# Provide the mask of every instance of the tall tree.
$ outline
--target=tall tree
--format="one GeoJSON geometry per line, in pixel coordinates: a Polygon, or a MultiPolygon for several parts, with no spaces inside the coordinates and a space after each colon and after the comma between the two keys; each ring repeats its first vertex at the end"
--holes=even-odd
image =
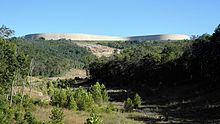
{"type": "Polygon", "coordinates": [[[11,37],[10,36],[14,35],[15,31],[9,28],[4,25],[3,24],[0,28],[0,37],[7,38],[11,37]]]}
{"type": "Polygon", "coordinates": [[[220,23],[216,28],[214,32],[212,37],[212,41],[219,42],[220,42],[220,23]]]}

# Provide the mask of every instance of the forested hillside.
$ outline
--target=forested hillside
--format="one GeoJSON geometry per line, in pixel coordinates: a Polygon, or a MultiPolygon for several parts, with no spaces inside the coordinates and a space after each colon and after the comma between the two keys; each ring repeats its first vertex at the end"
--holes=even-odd
{"type": "Polygon", "coordinates": [[[84,48],[77,45],[73,42],[72,41],[63,39],[59,40],[46,40],[42,39],[36,40],[28,40],[21,38],[15,38],[11,41],[17,44],[18,48],[22,50],[26,54],[27,54],[32,61],[32,66],[34,66],[33,71],[33,75],[38,76],[47,76],[51,77],[52,76],[56,76],[65,72],[72,68],[75,68],[82,69],[92,61],[96,59],[96,58],[91,52],[84,48]]]}
{"type": "Polygon", "coordinates": [[[124,88],[128,90],[135,91],[139,93],[148,101],[147,104],[157,104],[165,106],[161,111],[163,114],[178,118],[187,119],[200,120],[217,119],[219,116],[220,106],[219,108],[220,86],[219,84],[220,80],[220,24],[212,35],[204,34],[192,41],[188,41],[187,45],[175,44],[169,44],[161,48],[153,45],[137,45],[134,47],[129,47],[123,50],[121,54],[116,54],[110,58],[107,59],[103,58],[98,62],[90,63],[89,69],[92,80],[100,81],[105,83],[107,87],[116,88],[124,88]]]}
{"type": "Polygon", "coordinates": [[[134,89],[141,90],[145,91],[145,88],[150,89],[146,92],[150,92],[156,89],[160,89],[162,87],[168,87],[182,84],[187,83],[206,83],[209,85],[215,85],[219,80],[218,76],[219,64],[219,58],[220,50],[219,48],[220,26],[218,26],[213,34],[213,35],[204,34],[194,41],[177,42],[159,43],[163,45],[158,45],[158,42],[146,43],[148,42],[138,43],[133,43],[136,45],[128,47],[126,45],[131,43],[118,43],[121,47],[125,48],[121,54],[115,54],[110,58],[102,59],[98,62],[90,63],[90,73],[92,79],[97,80],[104,82],[108,85],[113,86],[127,87],[129,89],[134,89]]]}
{"type": "MultiPolygon", "coordinates": [[[[183,65],[178,65],[177,62],[181,60],[183,56],[186,56],[187,52],[191,50],[192,41],[154,41],[136,42],[127,42],[120,42],[116,43],[116,41],[108,44],[114,44],[114,46],[121,46],[119,48],[124,48],[120,54],[115,53],[112,57],[108,58],[102,58],[97,62],[90,64],[90,74],[92,79],[101,81],[106,82],[107,85],[114,86],[119,86],[123,88],[142,90],[146,89],[142,89],[144,85],[148,85],[144,87],[152,86],[152,88],[156,88],[160,85],[167,84],[166,82],[170,83],[178,77],[176,72],[170,73],[166,73],[170,70],[174,71],[174,69],[178,69],[175,67],[184,68],[183,65]],[[170,77],[166,76],[170,74],[170,77]],[[173,75],[177,75],[174,78],[173,75]]],[[[185,79],[184,75],[187,73],[181,72],[183,77],[181,78],[185,79]]]]}

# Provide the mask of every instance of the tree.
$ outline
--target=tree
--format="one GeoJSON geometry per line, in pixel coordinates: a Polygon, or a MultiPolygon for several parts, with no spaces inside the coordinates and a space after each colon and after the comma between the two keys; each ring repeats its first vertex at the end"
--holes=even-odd
{"type": "Polygon", "coordinates": [[[134,107],[135,108],[136,108],[140,107],[141,103],[141,97],[136,93],[133,101],[134,107]]]}
{"type": "Polygon", "coordinates": [[[10,108],[8,103],[6,99],[4,98],[6,97],[0,94],[0,123],[3,124],[11,124],[13,117],[12,109],[10,108]]]}
{"type": "Polygon", "coordinates": [[[35,63],[34,59],[31,59],[29,70],[30,70],[29,74],[30,78],[30,85],[29,83],[30,87],[30,93],[29,93],[31,97],[32,89],[32,79],[33,71],[35,67],[35,63]]]}
{"type": "Polygon", "coordinates": [[[79,87],[75,92],[74,97],[77,104],[78,109],[81,110],[89,111],[92,107],[94,102],[92,95],[90,92],[88,92],[81,87],[79,87]]]}
{"type": "Polygon", "coordinates": [[[63,110],[62,110],[58,108],[54,108],[51,110],[51,114],[49,118],[52,120],[50,122],[53,124],[65,124],[63,123],[64,119],[64,114],[63,110]]]}
{"type": "Polygon", "coordinates": [[[92,95],[95,102],[96,103],[100,104],[104,102],[107,102],[108,100],[108,94],[106,89],[104,85],[102,84],[101,86],[98,81],[97,83],[96,81],[96,84],[91,86],[90,91],[90,92],[92,95]]]}
{"type": "Polygon", "coordinates": [[[74,111],[77,110],[77,106],[76,101],[75,101],[73,96],[71,96],[70,99],[68,106],[68,108],[74,111]]]}
{"type": "Polygon", "coordinates": [[[220,23],[216,28],[212,36],[212,41],[219,42],[220,42],[220,23]]]}
{"type": "Polygon", "coordinates": [[[98,115],[94,114],[91,114],[89,118],[87,119],[85,124],[103,124],[103,122],[98,115]]]}
{"type": "Polygon", "coordinates": [[[8,38],[13,35],[14,35],[14,32],[16,31],[12,30],[4,25],[3,24],[0,28],[0,37],[4,38],[8,38]]]}
{"type": "Polygon", "coordinates": [[[133,103],[131,99],[130,98],[126,98],[128,99],[124,102],[124,108],[126,112],[129,112],[133,110],[133,103]]]}

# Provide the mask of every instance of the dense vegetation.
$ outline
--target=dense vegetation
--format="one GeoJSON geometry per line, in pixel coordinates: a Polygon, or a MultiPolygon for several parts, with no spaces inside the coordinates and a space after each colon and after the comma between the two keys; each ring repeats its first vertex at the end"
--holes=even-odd
{"type": "Polygon", "coordinates": [[[180,46],[180,45],[182,46],[187,45],[189,44],[189,40],[179,41],[178,40],[176,41],[172,40],[172,41],[167,40],[169,41],[123,41],[125,42],[121,41],[107,42],[97,42],[97,44],[108,46],[114,48],[120,49],[124,49],[132,47],[136,47],[142,45],[147,45],[157,47],[159,49],[161,49],[165,47],[165,46],[174,45],[180,46]]]}
{"type": "Polygon", "coordinates": [[[72,41],[63,39],[59,40],[46,40],[42,39],[34,40],[28,40],[21,38],[15,38],[11,40],[16,43],[19,49],[21,49],[26,54],[30,57],[28,58],[33,60],[32,66],[34,67],[33,70],[33,75],[38,76],[56,76],[65,72],[72,68],[77,68],[81,69],[83,68],[96,58],[93,54],[86,49],[78,46],[73,42],[72,41]]]}
{"type": "MultiPolygon", "coordinates": [[[[218,85],[219,79],[219,69],[220,67],[219,63],[220,47],[219,41],[220,33],[220,26],[218,26],[212,36],[210,35],[204,34],[194,41],[187,41],[185,42],[179,41],[179,43],[173,42],[163,43],[167,45],[148,45],[148,43],[140,43],[132,47],[128,47],[127,49],[123,50],[121,54],[116,54],[111,57],[106,59],[102,58],[99,62],[95,62],[91,64],[89,69],[92,80],[97,80],[105,83],[107,86],[125,88],[135,90],[145,94],[159,93],[155,92],[168,87],[172,87],[187,84],[196,84],[205,86],[214,87],[218,85]]],[[[153,42],[149,44],[155,44],[153,42]]]]}
{"type": "MultiPolygon", "coordinates": [[[[171,63],[182,56],[185,50],[189,49],[189,45],[192,44],[188,41],[184,42],[179,41],[179,44],[175,43],[177,42],[171,43],[172,42],[165,44],[167,45],[150,45],[143,43],[138,43],[135,45],[123,50],[120,54],[116,54],[109,58],[102,58],[97,62],[90,64],[90,69],[89,67],[90,74],[92,79],[97,80],[104,82],[109,86],[118,86],[124,88],[136,88],[136,85],[157,85],[158,80],[160,75],[152,74],[152,70],[156,69],[158,70],[154,72],[163,73],[163,70],[159,71],[160,67],[171,62],[171,63]],[[150,76],[157,76],[155,77],[148,77],[150,76]]],[[[171,82],[168,80],[166,80],[166,82],[171,82]]],[[[142,88],[141,86],[138,88],[142,88]]],[[[160,42],[163,44],[165,43],[160,42]]]]}
{"type": "Polygon", "coordinates": [[[60,79],[59,81],[49,82],[48,83],[47,87],[49,96],[51,97],[51,105],[68,108],[75,111],[76,110],[91,111],[95,111],[97,108],[96,104],[101,105],[104,103],[108,102],[108,94],[106,89],[104,85],[100,85],[98,82],[94,85],[90,87],[89,91],[88,91],[82,87],[80,87],[76,89],[75,90],[69,87],[62,88],[60,84],[62,82],[60,79]]]}

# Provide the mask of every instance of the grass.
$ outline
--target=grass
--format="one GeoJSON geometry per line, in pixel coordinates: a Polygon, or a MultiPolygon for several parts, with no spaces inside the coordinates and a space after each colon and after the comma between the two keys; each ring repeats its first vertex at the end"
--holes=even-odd
{"type": "MultiPolygon", "coordinates": [[[[130,118],[132,117],[143,116],[142,114],[138,113],[124,113],[116,112],[112,112],[110,113],[100,113],[98,114],[101,118],[102,119],[104,124],[144,124],[143,122],[139,121],[137,121],[130,118]]],[[[87,118],[88,118],[90,114],[89,112],[79,111],[72,111],[67,109],[63,109],[64,111],[64,115],[65,115],[64,119],[64,123],[67,124],[84,124],[87,118]]],[[[37,119],[41,120],[42,121],[48,121],[49,119],[50,114],[53,107],[52,106],[48,106],[44,107],[36,106],[36,109],[33,113],[37,119]]]]}

